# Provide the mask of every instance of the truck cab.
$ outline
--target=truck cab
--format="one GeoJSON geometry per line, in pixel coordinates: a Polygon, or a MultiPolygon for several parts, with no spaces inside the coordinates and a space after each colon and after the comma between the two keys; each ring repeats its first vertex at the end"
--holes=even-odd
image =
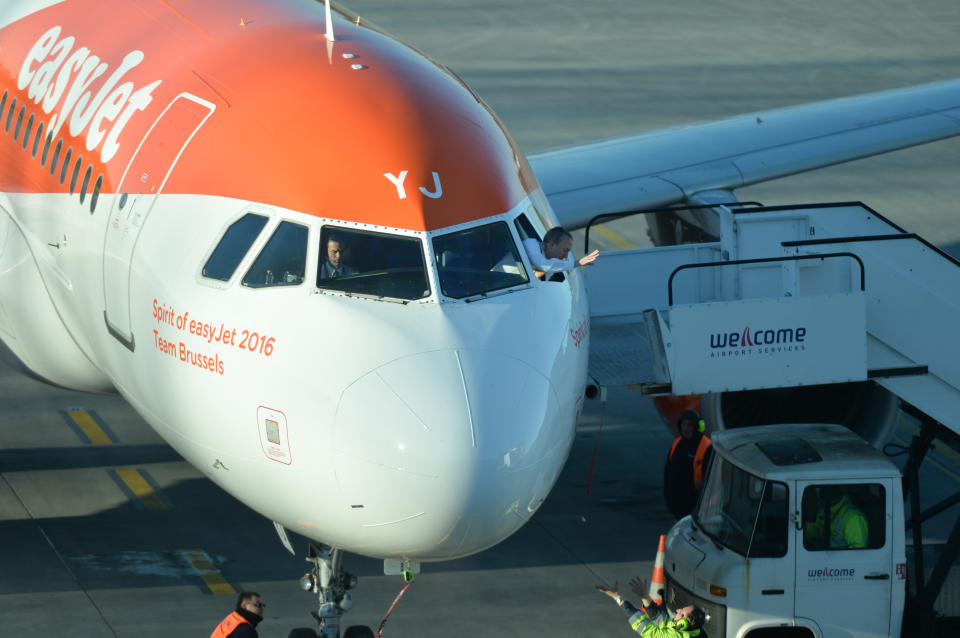
{"type": "Polygon", "coordinates": [[[665,563],[666,605],[672,609],[691,604],[703,607],[709,616],[705,629],[710,638],[762,638],[899,637],[905,598],[906,567],[901,472],[890,460],[845,427],[827,424],[785,424],[728,430],[712,435],[714,454],[694,513],[678,521],[667,534],[665,563]]]}

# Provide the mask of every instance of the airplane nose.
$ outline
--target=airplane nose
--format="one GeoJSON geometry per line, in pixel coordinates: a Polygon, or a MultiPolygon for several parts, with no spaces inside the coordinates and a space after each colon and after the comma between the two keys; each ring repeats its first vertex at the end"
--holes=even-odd
{"type": "Polygon", "coordinates": [[[388,542],[396,553],[423,560],[456,558],[494,545],[520,527],[533,513],[552,486],[563,464],[573,424],[560,424],[557,395],[549,379],[529,364],[507,355],[484,350],[448,349],[410,355],[383,365],[362,376],[341,394],[334,426],[335,471],[341,492],[348,495],[350,514],[356,518],[371,554],[388,542]],[[423,537],[433,538],[433,545],[422,546],[423,537]]]}

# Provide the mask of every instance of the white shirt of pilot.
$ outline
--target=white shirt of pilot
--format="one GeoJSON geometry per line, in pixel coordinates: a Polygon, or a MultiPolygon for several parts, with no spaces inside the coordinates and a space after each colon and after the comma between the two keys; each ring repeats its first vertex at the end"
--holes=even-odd
{"type": "Polygon", "coordinates": [[[534,268],[545,273],[546,279],[553,273],[573,270],[576,264],[571,251],[568,255],[567,259],[563,260],[555,258],[547,258],[544,254],[541,242],[532,238],[528,238],[523,241],[524,248],[534,268]]]}

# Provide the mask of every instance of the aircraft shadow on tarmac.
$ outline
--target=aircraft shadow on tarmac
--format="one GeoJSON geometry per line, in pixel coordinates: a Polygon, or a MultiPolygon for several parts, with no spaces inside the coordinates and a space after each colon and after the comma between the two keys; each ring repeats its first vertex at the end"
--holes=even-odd
{"type": "MultiPolygon", "coordinates": [[[[288,580],[294,582],[307,568],[303,558],[307,540],[291,533],[295,557],[282,548],[270,522],[205,479],[193,478],[162,488],[162,498],[169,508],[152,512],[133,499],[82,515],[60,515],[47,504],[45,514],[0,520],[0,595],[95,589],[152,587],[194,583],[209,594],[203,580],[180,550],[200,547],[234,590],[240,591],[245,583],[288,580]]],[[[620,433],[612,432],[602,440],[596,473],[588,475],[597,436],[596,431],[579,432],[565,470],[545,503],[519,532],[494,548],[460,560],[423,565],[424,572],[431,573],[650,560],[658,532],[668,529],[673,520],[663,508],[658,472],[634,470],[624,475],[624,464],[631,464],[620,433]],[[591,483],[591,495],[585,494],[588,478],[591,483]]],[[[56,472],[107,472],[116,467],[142,467],[183,462],[172,449],[164,445],[114,445],[0,450],[0,469],[9,484],[0,483],[0,497],[17,500],[9,486],[56,472]]],[[[350,554],[345,558],[348,570],[360,576],[382,575],[382,561],[350,554]]],[[[76,499],[85,498],[82,480],[60,478],[64,492],[77,490],[76,499]]]]}
{"type": "Polygon", "coordinates": [[[0,473],[15,472],[90,468],[121,465],[128,466],[181,461],[183,459],[173,449],[165,445],[125,445],[123,446],[104,446],[28,448],[0,450],[0,473]]]}

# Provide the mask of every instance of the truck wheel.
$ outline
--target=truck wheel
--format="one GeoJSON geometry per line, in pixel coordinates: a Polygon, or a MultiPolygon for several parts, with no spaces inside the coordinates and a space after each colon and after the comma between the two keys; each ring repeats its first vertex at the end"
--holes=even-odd
{"type": "Polygon", "coordinates": [[[361,626],[352,626],[348,627],[344,634],[343,638],[375,638],[375,635],[371,628],[367,626],[361,626]]]}

